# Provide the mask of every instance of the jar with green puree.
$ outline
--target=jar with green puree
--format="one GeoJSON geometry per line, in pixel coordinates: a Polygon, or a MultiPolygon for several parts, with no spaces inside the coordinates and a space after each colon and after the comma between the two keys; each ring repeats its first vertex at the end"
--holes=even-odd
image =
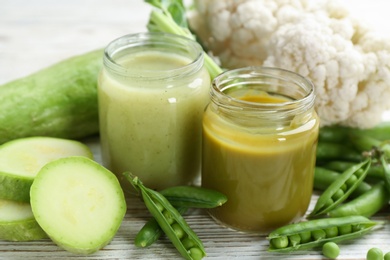
{"type": "Polygon", "coordinates": [[[208,91],[210,86],[210,77],[203,64],[203,51],[199,44],[189,39],[175,35],[160,33],[141,33],[124,36],[113,41],[106,47],[104,55],[104,65],[99,78],[98,92],[101,146],[103,163],[118,176],[125,191],[132,191],[131,185],[123,178],[122,173],[128,171],[137,176],[150,188],[159,190],[170,186],[190,184],[199,176],[200,171],[202,116],[205,107],[209,101],[208,91]]]}
{"type": "Polygon", "coordinates": [[[237,230],[264,233],[301,218],[305,213],[310,202],[313,188],[313,181],[319,125],[319,119],[313,107],[315,100],[314,88],[311,82],[305,78],[292,72],[276,68],[256,67],[248,67],[224,72],[213,80],[211,91],[211,101],[204,114],[203,125],[202,186],[216,190],[226,195],[228,199],[224,205],[209,211],[212,217],[221,224],[237,230]]]}

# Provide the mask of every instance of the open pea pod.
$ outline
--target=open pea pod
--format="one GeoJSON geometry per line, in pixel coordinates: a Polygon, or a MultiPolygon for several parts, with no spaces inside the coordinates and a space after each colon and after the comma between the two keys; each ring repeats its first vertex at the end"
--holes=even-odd
{"type": "Polygon", "coordinates": [[[350,217],[330,218],[318,219],[287,225],[277,229],[269,234],[267,238],[270,242],[268,251],[285,253],[297,250],[303,250],[321,246],[327,242],[338,242],[350,239],[355,239],[371,231],[375,227],[380,227],[384,224],[381,222],[376,222],[362,216],[348,216],[350,217]]]}
{"type": "Polygon", "coordinates": [[[348,198],[351,193],[360,185],[367,175],[369,169],[371,165],[371,159],[369,158],[364,161],[360,163],[354,165],[349,168],[340,175],[321,195],[318,199],[315,206],[313,210],[309,215],[309,218],[324,214],[328,212],[333,209],[348,198]]]}
{"type": "Polygon", "coordinates": [[[133,186],[141,192],[144,203],[149,211],[156,220],[158,224],[182,256],[188,260],[199,260],[206,256],[206,253],[202,242],[180,214],[177,209],[173,207],[167,199],[160,193],[144,186],[140,179],[138,177],[134,177],[129,173],[123,173],[127,179],[131,182],[133,186]]]}

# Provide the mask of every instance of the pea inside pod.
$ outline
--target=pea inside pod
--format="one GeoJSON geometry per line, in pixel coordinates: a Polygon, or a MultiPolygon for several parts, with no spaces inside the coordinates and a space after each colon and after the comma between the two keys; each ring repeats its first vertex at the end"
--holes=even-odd
{"type": "Polygon", "coordinates": [[[129,173],[124,173],[125,177],[131,182],[136,189],[140,190],[145,205],[156,220],[161,228],[179,252],[185,259],[192,260],[196,260],[201,259],[206,256],[203,244],[193,230],[189,227],[187,223],[181,215],[169,202],[163,195],[158,192],[144,186],[138,177],[134,177],[129,173]],[[187,248],[185,247],[190,244],[191,244],[191,248],[187,248]],[[191,240],[192,244],[184,241],[187,241],[191,240]]]}
{"type": "Polygon", "coordinates": [[[268,251],[283,252],[289,252],[297,250],[302,250],[321,246],[327,242],[337,242],[345,240],[357,238],[369,232],[375,227],[381,226],[384,223],[372,221],[365,217],[361,216],[353,216],[349,217],[333,218],[316,219],[288,225],[277,229],[269,234],[267,238],[270,241],[270,245],[268,251]],[[308,235],[306,234],[311,234],[310,238],[306,240],[302,240],[298,243],[293,244],[291,243],[287,243],[284,241],[291,241],[290,237],[297,237],[297,235],[301,236],[301,234],[308,235]],[[329,230],[332,230],[331,235],[330,234],[329,230]],[[344,227],[352,227],[347,229],[344,227]]]}
{"type": "Polygon", "coordinates": [[[369,158],[364,161],[358,164],[353,165],[341,174],[335,180],[321,195],[318,199],[315,206],[313,210],[309,215],[309,217],[312,217],[327,213],[328,212],[333,209],[348,198],[351,193],[361,184],[366,176],[371,164],[371,159],[369,158]]]}
{"type": "MultiPolygon", "coordinates": [[[[134,240],[134,244],[138,247],[147,247],[151,245],[156,241],[162,236],[164,232],[159,225],[156,219],[155,218],[151,218],[141,229],[137,234],[134,240]]],[[[187,211],[187,208],[183,207],[177,207],[178,212],[182,215],[187,211]]],[[[171,217],[169,217],[168,222],[170,222],[171,217]]],[[[166,214],[169,212],[165,212],[166,214]]]]}
{"type": "Polygon", "coordinates": [[[328,212],[329,217],[340,217],[356,215],[370,217],[375,214],[385,206],[387,205],[390,199],[390,192],[386,188],[385,183],[382,181],[373,186],[372,188],[363,194],[356,198],[345,203],[344,203],[328,212]]]}

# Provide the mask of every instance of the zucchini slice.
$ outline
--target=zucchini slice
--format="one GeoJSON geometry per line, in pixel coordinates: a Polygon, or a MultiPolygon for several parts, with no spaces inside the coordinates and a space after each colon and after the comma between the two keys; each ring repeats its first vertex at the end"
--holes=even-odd
{"type": "Polygon", "coordinates": [[[91,151],[87,146],[80,142],[72,140],[49,137],[29,137],[10,141],[0,146],[0,199],[5,199],[23,202],[30,202],[30,188],[37,173],[46,163],[63,157],[74,156],[84,156],[90,158],[94,157],[91,151]]]}
{"type": "Polygon", "coordinates": [[[38,173],[31,187],[31,202],[32,210],[37,222],[53,241],[60,247],[72,253],[85,255],[94,253],[109,243],[113,238],[120,226],[126,211],[126,203],[124,195],[118,180],[114,174],[99,164],[90,159],[78,156],[57,159],[45,165],[38,173]]]}
{"type": "Polygon", "coordinates": [[[45,232],[41,229],[39,225],[36,221],[33,215],[30,204],[28,203],[17,202],[8,200],[4,200],[0,199],[0,240],[17,241],[27,241],[43,239],[48,237],[45,232]]]}

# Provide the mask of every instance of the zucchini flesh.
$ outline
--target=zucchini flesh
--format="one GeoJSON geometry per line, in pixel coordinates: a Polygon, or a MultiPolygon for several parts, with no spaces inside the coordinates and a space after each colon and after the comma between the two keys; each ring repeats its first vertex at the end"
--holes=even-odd
{"type": "Polygon", "coordinates": [[[97,78],[102,65],[103,50],[98,50],[70,58],[23,78],[9,82],[0,86],[0,144],[18,138],[32,136],[47,136],[60,137],[70,139],[77,139],[98,133],[97,78]]]}
{"type": "Polygon", "coordinates": [[[90,149],[82,143],[77,141],[50,137],[28,137],[10,141],[0,146],[0,199],[6,199],[24,202],[30,202],[30,188],[37,173],[46,163],[63,157],[74,156],[84,156],[92,159],[93,155],[90,149]]]}
{"type": "Polygon", "coordinates": [[[57,245],[72,253],[87,255],[94,253],[110,242],[119,228],[126,212],[126,201],[120,185],[115,175],[102,166],[88,158],[76,156],[59,159],[46,164],[38,173],[31,188],[31,204],[33,213],[40,226],[57,245]]]}
{"type": "Polygon", "coordinates": [[[0,240],[17,241],[27,241],[43,239],[48,237],[44,231],[40,227],[36,221],[34,217],[29,203],[22,203],[8,200],[4,200],[0,199],[0,240]]]}

